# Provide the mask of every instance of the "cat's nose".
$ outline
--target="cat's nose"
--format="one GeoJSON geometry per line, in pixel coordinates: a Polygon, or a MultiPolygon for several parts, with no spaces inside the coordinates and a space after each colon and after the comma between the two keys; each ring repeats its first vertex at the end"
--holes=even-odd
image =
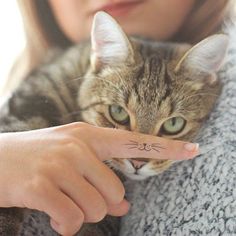
{"type": "Polygon", "coordinates": [[[141,168],[148,162],[146,161],[142,161],[133,159],[129,159],[129,160],[132,165],[136,170],[141,168]]]}

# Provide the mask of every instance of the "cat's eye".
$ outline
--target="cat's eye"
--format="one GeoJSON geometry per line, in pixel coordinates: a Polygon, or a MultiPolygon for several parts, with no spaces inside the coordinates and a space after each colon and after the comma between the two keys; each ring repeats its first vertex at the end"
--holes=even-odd
{"type": "Polygon", "coordinates": [[[110,105],[109,108],[109,113],[111,118],[117,123],[123,125],[125,125],[129,123],[129,116],[125,109],[122,107],[118,105],[110,105]]]}
{"type": "Polygon", "coordinates": [[[174,135],[180,133],[184,128],[186,124],[186,120],[184,118],[180,117],[173,117],[169,119],[164,122],[161,128],[161,133],[169,135],[174,135]]]}

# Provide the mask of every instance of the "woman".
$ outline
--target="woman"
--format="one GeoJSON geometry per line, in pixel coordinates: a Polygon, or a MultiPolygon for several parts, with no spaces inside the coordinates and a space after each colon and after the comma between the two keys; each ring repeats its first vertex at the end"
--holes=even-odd
{"type": "MultiPolygon", "coordinates": [[[[80,42],[88,37],[91,24],[92,16],[96,10],[105,10],[116,18],[128,34],[137,34],[159,40],[172,40],[188,42],[196,42],[219,29],[222,23],[224,17],[229,15],[230,6],[228,1],[198,1],[190,0],[128,1],[96,1],[96,5],[93,1],[58,1],[54,0],[46,1],[23,1],[19,1],[25,21],[25,26],[28,42],[25,54],[25,69],[24,74],[31,70],[41,62],[46,53],[49,48],[56,47],[66,48],[73,42],[80,42]]],[[[94,221],[92,212],[87,211],[87,215],[77,209],[75,216],[81,220],[72,227],[71,219],[73,219],[72,213],[68,219],[58,217],[59,213],[54,211],[56,206],[49,212],[50,205],[47,201],[47,205],[41,206],[32,204],[28,207],[46,211],[55,220],[51,222],[53,228],[60,233],[65,234],[70,234],[76,232],[84,220],[89,222],[94,221]]],[[[95,219],[97,221],[104,216],[107,212],[114,215],[122,215],[128,210],[127,202],[122,201],[122,187],[116,182],[117,189],[121,196],[118,200],[112,202],[114,206],[109,206],[95,219]]],[[[144,228],[136,228],[131,234],[127,228],[122,229],[124,234],[131,235],[139,233],[142,235],[150,229],[144,228]]],[[[59,134],[64,135],[64,133],[71,135],[71,130],[67,127],[55,129],[59,134]]],[[[24,136],[27,141],[27,145],[33,143],[34,139],[27,139],[36,135],[30,132],[24,136]]],[[[5,136],[1,139],[6,143],[11,141],[12,145],[16,145],[12,136],[5,136]]],[[[133,218],[132,212],[124,221],[124,226],[129,225],[133,218]]],[[[17,203],[14,198],[12,202],[2,203],[1,206],[12,206],[17,203]]],[[[40,131],[44,135],[50,134],[50,129],[46,131],[40,131]]],[[[11,148],[5,145],[5,150],[11,154],[11,148]]],[[[139,214],[136,214],[138,222],[140,219],[139,214]]],[[[90,145],[89,141],[85,140],[86,145],[90,145]]],[[[138,199],[141,203],[145,198],[138,199]]],[[[140,191],[138,188],[133,191],[140,191]]],[[[30,152],[26,154],[30,157],[30,152]]],[[[6,197],[1,199],[6,201],[6,197]]],[[[197,154],[195,152],[190,155],[197,154]]],[[[55,133],[50,136],[55,136],[55,133]]]]}

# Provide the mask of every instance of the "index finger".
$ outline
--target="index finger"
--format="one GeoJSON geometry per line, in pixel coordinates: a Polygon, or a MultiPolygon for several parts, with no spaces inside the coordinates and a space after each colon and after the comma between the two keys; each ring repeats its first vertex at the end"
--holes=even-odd
{"type": "Polygon", "coordinates": [[[180,160],[191,159],[199,154],[198,144],[185,142],[184,141],[174,140],[138,133],[118,129],[106,128],[91,126],[93,132],[86,132],[84,138],[86,137],[88,142],[92,147],[95,151],[99,159],[103,161],[114,158],[142,158],[159,159],[180,160]]]}

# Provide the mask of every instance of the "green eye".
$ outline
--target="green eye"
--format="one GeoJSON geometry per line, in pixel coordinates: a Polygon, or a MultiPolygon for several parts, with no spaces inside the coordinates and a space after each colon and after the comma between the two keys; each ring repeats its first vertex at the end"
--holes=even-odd
{"type": "Polygon", "coordinates": [[[127,112],[126,113],[125,109],[118,105],[110,105],[109,108],[109,113],[112,119],[116,122],[122,125],[124,125],[128,123],[129,121],[129,116],[127,112]]]}
{"type": "Polygon", "coordinates": [[[184,128],[186,124],[186,120],[181,117],[174,117],[172,118],[171,118],[164,122],[161,128],[162,132],[162,133],[170,135],[174,135],[180,133],[184,128]]]}

